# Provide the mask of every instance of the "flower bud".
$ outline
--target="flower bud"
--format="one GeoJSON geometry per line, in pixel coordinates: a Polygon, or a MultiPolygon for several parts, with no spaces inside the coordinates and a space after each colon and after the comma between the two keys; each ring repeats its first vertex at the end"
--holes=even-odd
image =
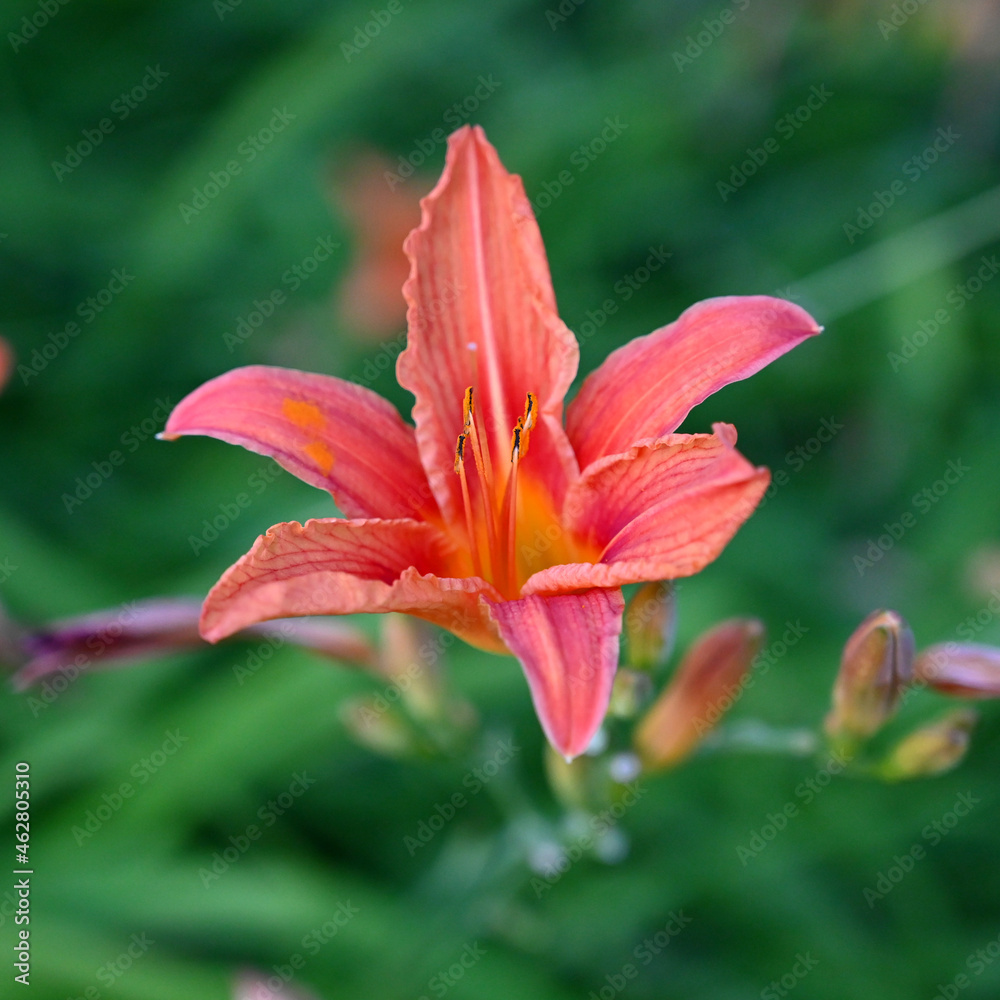
{"type": "Polygon", "coordinates": [[[840,670],[833,689],[833,709],[826,719],[825,727],[828,735],[835,738],[863,738],[873,735],[894,713],[903,690],[912,680],[914,645],[912,632],[903,618],[893,611],[877,611],[868,616],[851,636],[844,648],[840,670]]]}
{"type": "Polygon", "coordinates": [[[642,585],[630,603],[624,619],[624,628],[627,644],[629,666],[636,669],[651,670],[665,663],[673,650],[676,626],[676,594],[673,585],[668,582],[653,582],[642,585]]]}
{"type": "Polygon", "coordinates": [[[8,342],[0,337],[0,390],[3,389],[13,369],[14,361],[14,354],[8,342]]]}
{"type": "Polygon", "coordinates": [[[765,632],[763,624],[756,619],[733,619],[720,624],[703,635],[689,648],[676,673],[637,728],[634,739],[635,747],[647,768],[662,768],[672,766],[682,760],[713,727],[739,696],[742,681],[761,646],[765,632]]]}
{"type": "Polygon", "coordinates": [[[427,755],[430,749],[410,721],[397,707],[388,705],[378,696],[363,696],[343,701],[339,708],[339,715],[347,731],[358,744],[382,756],[397,759],[403,759],[427,755]]]}
{"type": "Polygon", "coordinates": [[[608,713],[615,718],[628,719],[635,717],[652,692],[652,681],[648,673],[621,667],[617,671],[614,679],[608,713]]]}
{"type": "Polygon", "coordinates": [[[971,731],[979,716],[972,709],[958,709],[950,712],[933,723],[917,729],[901,741],[890,754],[882,765],[882,776],[888,780],[898,780],[935,775],[946,771],[957,765],[966,753],[969,744],[971,731]]]}
{"type": "Polygon", "coordinates": [[[247,970],[239,975],[234,984],[232,996],[233,1000],[317,1000],[315,995],[290,986],[286,980],[279,979],[273,974],[269,976],[265,973],[259,973],[253,970],[247,970]],[[277,983],[276,987],[271,985],[277,983]]]}
{"type": "MultiPolygon", "coordinates": [[[[169,653],[208,648],[198,629],[202,601],[196,599],[169,597],[127,602],[119,606],[59,621],[33,631],[24,631],[20,638],[19,668],[13,679],[15,687],[23,689],[56,672],[124,666],[169,653]]],[[[230,637],[235,641],[269,642],[277,649],[285,644],[296,645],[341,662],[367,667],[374,663],[374,652],[368,640],[354,627],[343,623],[314,619],[297,619],[267,622],[241,630],[230,637]]],[[[9,628],[0,626],[0,632],[9,633],[9,628]]]]}
{"type": "Polygon", "coordinates": [[[969,644],[945,643],[930,647],[919,654],[915,662],[914,668],[917,679],[942,693],[959,697],[981,699],[1000,697],[1000,649],[983,645],[969,644]]]}
{"type": "Polygon", "coordinates": [[[445,696],[441,672],[437,658],[421,654],[421,648],[429,638],[422,624],[406,615],[389,613],[382,617],[378,665],[379,672],[401,690],[403,700],[414,717],[425,721],[439,719],[445,714],[445,696]]]}

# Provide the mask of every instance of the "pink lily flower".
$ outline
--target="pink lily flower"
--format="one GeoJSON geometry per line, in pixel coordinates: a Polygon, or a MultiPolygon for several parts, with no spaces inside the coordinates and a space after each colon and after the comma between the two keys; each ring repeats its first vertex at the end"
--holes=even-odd
{"type": "Polygon", "coordinates": [[[625,584],[691,575],[715,559],[762,497],[770,477],[735,451],[736,429],[716,423],[713,434],[674,433],[691,408],[728,383],[746,378],[821,329],[795,304],[764,296],[715,298],[690,307],[678,320],[615,351],[585,381],[563,418],[563,400],[578,368],[578,344],[558,315],[542,240],[519,177],[508,174],[480,128],[464,127],[450,137],[444,175],[422,205],[422,222],[404,243],[412,270],[403,290],[408,304],[408,346],[397,361],[398,382],[415,396],[412,428],[375,392],[337,378],[254,365],[212,379],[183,400],[169,417],[163,438],[206,434],[269,456],[308,483],[329,491],[346,516],[274,525],[216,584],[202,607],[201,633],[213,642],[253,623],[286,616],[399,611],[439,624],[479,648],[517,656],[525,672],[539,719],[550,742],[569,759],[585,750],[605,715],[618,658],[625,584]]]}

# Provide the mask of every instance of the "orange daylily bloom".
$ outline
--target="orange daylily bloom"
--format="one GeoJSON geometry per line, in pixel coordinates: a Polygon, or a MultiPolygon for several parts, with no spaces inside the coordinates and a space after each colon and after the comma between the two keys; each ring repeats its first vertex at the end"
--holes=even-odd
{"type": "Polygon", "coordinates": [[[181,401],[169,418],[163,437],[206,434],[272,457],[296,476],[331,493],[345,516],[274,525],[221,579],[204,602],[201,633],[213,642],[253,623],[286,616],[398,611],[436,623],[481,648],[516,655],[524,669],[542,726],[553,745],[568,758],[583,752],[603,720],[617,663],[625,584],[692,575],[716,558],[759,501],[770,478],[735,451],[735,428],[716,423],[713,434],[676,434],[690,408],[730,382],[748,377],[820,329],[804,309],[766,296],[716,298],[698,303],[669,325],[614,352],[584,383],[563,418],[563,400],[579,365],[576,339],[558,316],[542,240],[519,177],[508,174],[480,128],[464,127],[450,137],[444,176],[422,204],[422,223],[405,241],[412,269],[403,290],[408,304],[408,346],[398,360],[397,378],[415,397],[411,427],[389,403],[364,387],[332,377],[269,367],[243,367],[212,380],[181,401]]]}

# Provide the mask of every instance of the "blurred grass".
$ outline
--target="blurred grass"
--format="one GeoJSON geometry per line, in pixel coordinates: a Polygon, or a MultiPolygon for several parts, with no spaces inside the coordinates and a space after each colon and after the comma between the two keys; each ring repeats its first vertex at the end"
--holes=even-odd
{"type": "MultiPolygon", "coordinates": [[[[342,50],[371,9],[344,3],[235,4],[221,19],[209,1],[63,6],[29,43],[1,56],[0,327],[23,363],[122,267],[136,279],[36,377],[15,377],[0,400],[0,556],[18,568],[1,584],[4,603],[34,621],[166,592],[201,593],[270,523],[328,512],[323,496],[283,475],[197,557],[187,539],[243,488],[262,460],[211,441],[141,442],[118,471],[69,514],[61,497],[157,407],[238,363],[280,363],[351,377],[382,348],[338,327],[330,302],[349,265],[355,237],[329,205],[329,174],[363,143],[406,157],[487,74],[501,83],[475,115],[533,198],[568,168],[574,182],[539,215],[563,316],[578,333],[609,297],[619,308],[581,347],[584,373],[620,343],[664,324],[697,299],[731,292],[793,294],[815,309],[827,332],[748,382],[730,387],[695,410],[689,429],[732,420],[748,457],[790,475],[718,562],[681,588],[681,641],[729,614],[758,614],[779,638],[789,619],[810,629],[733,711],[791,727],[821,720],[841,643],[869,609],[893,606],[911,620],[920,644],[955,638],[959,623],[985,606],[998,579],[976,568],[997,551],[1000,285],[989,283],[959,310],[947,298],[998,247],[1000,216],[994,197],[950,234],[939,221],[997,185],[997,62],[983,4],[937,2],[884,39],[876,26],[891,4],[753,4],[680,73],[674,58],[722,5],[586,4],[552,27],[540,2],[409,4],[348,62],[342,50]],[[326,234],[345,247],[242,346],[230,352],[222,335],[326,234]],[[843,230],[942,128],[962,136],[853,246],[843,230]],[[169,75],[73,172],[57,180],[52,163],[155,65],[169,75]],[[189,225],[178,210],[279,107],[297,116],[189,225]],[[958,458],[972,470],[863,576],[853,561],[958,458]],[[816,86],[834,95],[726,202],[716,188],[816,86]],[[941,307],[953,309],[948,325],[897,372],[886,357],[941,307]],[[627,299],[615,288],[661,243],[673,256],[627,299]],[[571,155],[598,136],[608,115],[628,125],[583,171],[571,155]],[[793,456],[827,417],[844,428],[800,467],[793,456]]],[[[706,755],[650,786],[622,823],[635,842],[620,866],[582,861],[539,898],[516,847],[524,819],[484,793],[414,858],[402,840],[459,786],[468,764],[385,763],[350,744],[337,720],[338,704],[370,683],[286,650],[242,686],[231,670],[245,652],[235,646],[79,680],[50,706],[33,710],[26,694],[0,698],[3,760],[32,763],[35,985],[37,996],[226,997],[232,970],[308,958],[298,979],[324,997],[419,995],[476,940],[487,953],[453,989],[456,996],[580,997],[601,990],[678,908],[693,922],[627,984],[629,997],[756,997],[807,952],[820,962],[801,987],[803,997],[928,997],[997,934],[997,714],[988,704],[967,764],[937,781],[887,787],[840,778],[808,805],[795,789],[817,771],[814,762],[706,755]],[[861,895],[965,791],[982,802],[874,909],[861,895]],[[198,874],[303,769],[318,782],[208,889],[198,874]],[[175,728],[191,739],[80,847],[71,831],[175,728]],[[800,807],[784,833],[745,866],[735,850],[789,801],[800,807]],[[147,933],[157,944],[109,987],[97,972],[125,950],[133,933],[147,933]],[[360,912],[313,956],[301,943],[348,899],[360,912]]],[[[454,678],[496,733],[511,731],[522,749],[514,765],[535,806],[550,811],[540,767],[542,741],[516,664],[452,646],[454,678]]],[[[973,978],[969,998],[996,995],[1000,963],[973,978]]],[[[40,7],[11,1],[2,14],[8,32],[40,7]]],[[[408,412],[409,400],[386,374],[372,386],[408,412]]],[[[432,179],[444,158],[439,146],[422,169],[432,179]]],[[[978,637],[1000,642],[996,619],[978,637]]]]}

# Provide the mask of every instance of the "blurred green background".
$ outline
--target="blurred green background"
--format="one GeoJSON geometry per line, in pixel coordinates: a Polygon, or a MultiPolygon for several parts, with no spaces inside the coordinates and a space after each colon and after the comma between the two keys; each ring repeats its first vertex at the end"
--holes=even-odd
{"type": "MultiPolygon", "coordinates": [[[[1000,280],[993,281],[1000,234],[1000,28],[992,2],[676,2],[334,2],[330,1],[6,2],[0,51],[0,328],[21,363],[0,399],[0,595],[12,613],[31,623],[166,593],[201,595],[270,523],[331,513],[324,496],[283,473],[206,548],[190,543],[265,463],[261,458],[204,438],[163,445],[148,436],[170,406],[206,379],[243,363],[275,363],[350,377],[399,350],[399,330],[366,336],[336,303],[364,239],[336,182],[365,149],[421,167],[392,196],[434,181],[445,152],[434,131],[478,121],[536,205],[563,317],[582,338],[582,373],[620,344],[666,323],[694,301],[719,294],[777,293],[810,307],[827,331],[749,381],[727,388],[692,413],[685,430],[731,420],[747,457],[787,475],[718,562],[680,588],[681,644],[725,616],[757,614],[778,639],[791,621],[807,630],[732,712],[790,728],[822,721],[842,642],[870,609],[891,606],[912,622],[919,645],[971,636],[998,643],[1000,406],[1000,280]],[[340,245],[294,292],[281,278],[324,238],[340,245]],[[232,343],[239,321],[276,288],[288,299],[249,336],[232,343]],[[78,505],[64,499],[117,449],[125,461],[78,505]],[[920,500],[953,462],[968,470],[942,496],[920,500]],[[277,114],[288,122],[257,150],[244,144],[277,114]],[[909,511],[917,523],[890,545],[876,542],[909,511]],[[100,142],[77,162],[72,151],[107,118],[100,142]],[[99,312],[87,304],[118,272],[117,291],[99,312]],[[210,198],[205,187],[235,159],[241,168],[210,198]],[[671,256],[641,281],[651,247],[671,256]]],[[[967,974],[961,996],[990,998],[1000,993],[998,772],[1000,712],[987,703],[967,762],[943,778],[892,786],[839,778],[808,802],[800,784],[818,774],[813,759],[703,753],[679,771],[652,780],[617,828],[631,843],[626,857],[582,860],[544,892],[528,862],[546,848],[537,817],[559,820],[541,768],[543,741],[517,664],[454,645],[447,652],[454,683],[480,711],[487,736],[466,758],[433,762],[383,760],[352,743],[337,715],[346,696],[379,690],[367,677],[285,648],[240,682],[253,646],[228,646],[81,678],[49,704],[9,690],[0,699],[3,775],[28,760],[32,771],[33,996],[224,999],[237,968],[279,969],[302,956],[293,984],[323,997],[751,998],[761,996],[924,998],[967,974]],[[522,748],[492,792],[475,796],[430,844],[411,852],[405,841],[506,737],[522,748]],[[215,881],[199,876],[303,770],[316,781],[215,881]],[[873,906],[863,894],[916,844],[927,854],[873,906]],[[92,837],[72,832],[126,781],[137,790],[92,837]],[[750,862],[736,851],[790,802],[788,826],[750,862]],[[188,740],[145,780],[140,763],[178,731],[188,740]],[[964,793],[976,803],[943,837],[927,836],[964,793]],[[679,912],[690,921],[656,953],[642,947],[679,912]]],[[[0,995],[13,995],[13,877],[0,880],[5,961],[0,995]]],[[[903,728],[942,701],[929,695],[906,705],[903,728]]],[[[371,387],[410,410],[389,371],[371,387]]],[[[13,828],[12,796],[3,792],[4,830],[13,828]]]]}

